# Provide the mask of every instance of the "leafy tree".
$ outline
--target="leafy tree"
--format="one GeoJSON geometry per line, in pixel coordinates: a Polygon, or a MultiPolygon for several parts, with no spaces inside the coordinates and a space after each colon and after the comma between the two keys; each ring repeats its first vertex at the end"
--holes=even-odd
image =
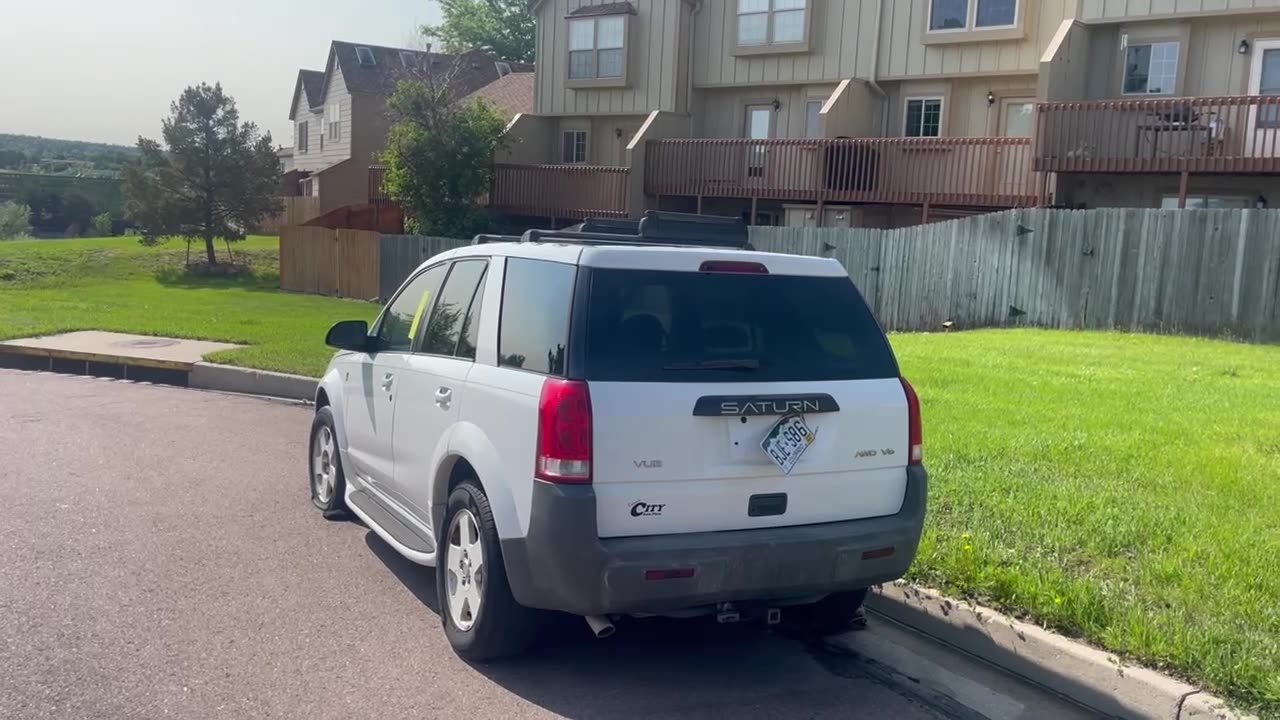
{"type": "Polygon", "coordinates": [[[207,263],[216,266],[215,238],[233,241],[243,240],[245,232],[279,210],[278,187],[279,165],[270,133],[260,134],[255,123],[240,123],[234,99],[224,93],[220,84],[188,87],[171,107],[171,116],[163,122],[164,147],[154,140],[138,138],[139,160],[125,168],[124,185],[127,215],[140,227],[145,245],[173,236],[194,236],[204,241],[207,263]]]}
{"type": "Polygon", "coordinates": [[[114,224],[112,216],[109,211],[93,216],[90,226],[91,233],[93,237],[108,237],[113,235],[114,224]]]}
{"type": "Polygon", "coordinates": [[[0,203],[0,240],[7,240],[26,236],[31,232],[31,226],[29,221],[30,215],[30,209],[27,205],[12,201],[0,203]]]}
{"type": "Polygon", "coordinates": [[[484,229],[488,221],[485,212],[476,206],[475,200],[489,189],[494,151],[501,146],[505,120],[491,105],[483,101],[459,102],[453,89],[456,67],[441,75],[425,74],[414,80],[401,81],[389,102],[394,124],[389,132],[387,149],[382,158],[388,168],[385,186],[388,193],[404,208],[415,231],[436,236],[466,237],[484,229]]]}
{"type": "Polygon", "coordinates": [[[437,26],[423,26],[424,34],[440,40],[448,52],[456,53],[474,49],[484,50],[504,60],[519,62],[533,62],[535,51],[535,24],[533,15],[529,12],[527,0],[440,0],[444,23],[437,26]]]}

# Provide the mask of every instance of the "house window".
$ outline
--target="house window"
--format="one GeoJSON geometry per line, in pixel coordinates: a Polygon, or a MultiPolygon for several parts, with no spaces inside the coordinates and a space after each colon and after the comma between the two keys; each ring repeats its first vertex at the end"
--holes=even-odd
{"type": "Polygon", "coordinates": [[[376,62],[375,57],[372,51],[369,47],[359,46],[355,48],[356,51],[358,64],[362,66],[375,66],[376,62]]]}
{"type": "Polygon", "coordinates": [[[308,152],[308,122],[304,121],[297,124],[297,130],[296,139],[298,152],[304,154],[308,152]]]}
{"type": "Polygon", "coordinates": [[[757,46],[777,44],[803,43],[806,38],[807,22],[806,24],[807,0],[738,0],[738,45],[743,46],[757,46]]]}
{"type": "Polygon", "coordinates": [[[569,80],[623,79],[625,67],[625,18],[621,16],[569,20],[569,80]]]}
{"type": "MultiPolygon", "coordinates": [[[[1229,196],[1188,196],[1185,209],[1249,209],[1255,206],[1255,200],[1247,197],[1229,196]]],[[[1177,209],[1179,205],[1179,197],[1175,195],[1164,195],[1161,199],[1161,209],[1177,209]]]]}
{"type": "Polygon", "coordinates": [[[1158,42],[1146,44],[1130,45],[1126,51],[1123,85],[1123,94],[1174,94],[1176,85],[1180,46],[1178,42],[1158,42]]]}
{"type": "Polygon", "coordinates": [[[806,137],[811,138],[816,138],[821,136],[821,110],[825,101],[817,99],[811,99],[806,102],[806,137]]]}
{"type": "Polygon", "coordinates": [[[401,51],[399,55],[402,66],[405,69],[414,69],[417,65],[416,57],[415,53],[408,51],[401,51]]]}
{"type": "Polygon", "coordinates": [[[579,130],[564,131],[562,138],[562,162],[566,164],[585,164],[587,160],[587,132],[579,130]]]}
{"type": "Polygon", "coordinates": [[[338,141],[341,137],[341,131],[340,114],[341,108],[340,104],[335,102],[331,104],[329,108],[328,125],[328,136],[331,141],[338,141]]]}
{"type": "Polygon", "coordinates": [[[943,102],[943,98],[913,98],[906,101],[904,137],[939,137],[941,133],[941,123],[943,102]]]}
{"type": "Polygon", "coordinates": [[[1015,27],[1018,22],[1018,0],[930,0],[929,32],[940,32],[982,29],[980,30],[1015,27]]]}

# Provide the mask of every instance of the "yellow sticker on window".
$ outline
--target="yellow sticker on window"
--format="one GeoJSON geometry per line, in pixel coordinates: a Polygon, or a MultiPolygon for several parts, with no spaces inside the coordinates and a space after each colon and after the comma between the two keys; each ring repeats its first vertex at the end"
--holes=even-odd
{"type": "Polygon", "coordinates": [[[416,338],[418,329],[426,309],[428,307],[430,298],[430,290],[424,292],[415,313],[410,329],[409,338],[411,342],[416,338]]]}

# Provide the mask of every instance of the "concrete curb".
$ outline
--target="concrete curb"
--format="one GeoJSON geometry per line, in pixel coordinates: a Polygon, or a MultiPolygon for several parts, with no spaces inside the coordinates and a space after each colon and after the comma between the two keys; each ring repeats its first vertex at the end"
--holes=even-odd
{"type": "Polygon", "coordinates": [[[189,372],[188,386],[192,388],[310,401],[314,399],[318,382],[317,378],[201,362],[195,364],[189,372]]]}
{"type": "MultiPolygon", "coordinates": [[[[1105,716],[1128,718],[1210,719],[1233,720],[1243,717],[1228,709],[1225,702],[1190,685],[1145,668],[1125,666],[1115,656],[1040,628],[1008,617],[992,609],[951,600],[932,592],[900,582],[881,586],[867,600],[867,609],[984,661],[1012,675],[1039,686],[1105,716]]],[[[997,708],[972,707],[968,697],[951,698],[984,717],[1005,717],[997,708]]],[[[861,647],[846,636],[837,636],[828,644],[859,655],[861,647]]],[[[892,666],[893,658],[867,658],[892,666]]]]}

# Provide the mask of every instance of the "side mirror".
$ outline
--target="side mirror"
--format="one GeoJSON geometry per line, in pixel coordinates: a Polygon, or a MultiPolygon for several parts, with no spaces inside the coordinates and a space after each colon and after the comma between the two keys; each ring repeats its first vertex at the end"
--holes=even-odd
{"type": "Polygon", "coordinates": [[[368,323],[363,320],[348,320],[338,322],[329,329],[325,339],[326,345],[339,349],[361,352],[367,351],[371,345],[368,333],[368,323]]]}

